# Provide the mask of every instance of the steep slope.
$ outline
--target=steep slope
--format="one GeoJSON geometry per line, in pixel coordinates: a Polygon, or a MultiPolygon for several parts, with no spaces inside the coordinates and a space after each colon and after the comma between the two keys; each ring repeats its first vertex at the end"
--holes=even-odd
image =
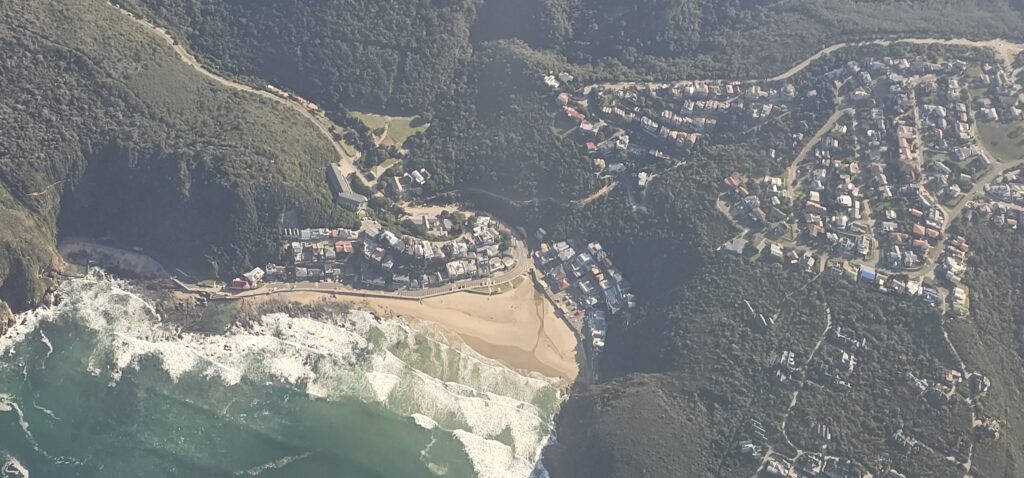
{"type": "Polygon", "coordinates": [[[938,0],[803,0],[793,1],[757,0],[643,0],[632,2],[609,0],[537,0],[526,2],[486,1],[474,29],[477,39],[520,38],[536,48],[554,49],[576,64],[598,64],[621,79],[623,66],[638,76],[659,78],[768,77],[824,47],[839,42],[889,36],[918,37],[1021,38],[1024,20],[1019,2],[1007,0],[976,0],[960,1],[938,0]]]}
{"type": "Polygon", "coordinates": [[[17,311],[32,305],[48,288],[43,276],[55,266],[54,245],[57,235],[85,233],[143,247],[164,258],[211,272],[229,273],[276,256],[274,240],[282,211],[292,207],[311,221],[349,223],[354,218],[333,208],[323,180],[325,165],[335,158],[329,143],[297,113],[272,102],[214,84],[183,64],[165,43],[104,2],[77,1],[5,2],[0,9],[0,46],[5,52],[0,112],[5,128],[0,164],[0,296],[17,311]]]}
{"type": "Polygon", "coordinates": [[[477,2],[470,0],[334,0],[323,2],[261,0],[257,1],[181,0],[132,0],[126,3],[134,10],[156,18],[176,32],[176,38],[184,38],[192,50],[209,62],[232,74],[258,78],[294,90],[336,112],[344,107],[412,111],[424,110],[449,85],[456,71],[469,53],[469,30],[477,2]]]}
{"type": "Polygon", "coordinates": [[[753,476],[762,462],[739,452],[739,444],[749,439],[783,453],[819,449],[815,430],[824,425],[833,431],[827,450],[865,466],[890,465],[912,476],[956,477],[959,469],[945,460],[946,454],[956,455],[960,438],[971,435],[970,406],[958,398],[940,407],[930,404],[905,383],[906,372],[929,378],[957,365],[951,350],[943,338],[939,315],[928,307],[883,295],[837,277],[801,275],[731,257],[720,256],[710,259],[703,272],[632,317],[622,340],[629,344],[611,350],[602,362],[630,361],[639,370],[578,391],[559,416],[559,442],[547,450],[546,462],[554,477],[600,477],[753,476]],[[857,354],[858,364],[847,378],[853,389],[846,391],[813,383],[803,387],[777,380],[774,366],[783,351],[792,351],[808,373],[820,364],[835,366],[843,350],[827,339],[829,327],[836,326],[867,343],[857,354]],[[893,453],[891,438],[899,429],[938,451],[934,455],[919,449],[904,453],[893,453]],[[775,325],[765,330],[753,323],[742,301],[749,301],[757,311],[774,317],[775,325]],[[756,438],[753,423],[765,430],[766,442],[756,438]]]}
{"type": "Polygon", "coordinates": [[[1020,232],[988,224],[985,218],[977,218],[964,229],[973,249],[971,267],[964,281],[972,295],[970,315],[967,319],[950,324],[951,338],[961,352],[964,360],[975,366],[978,371],[991,378],[993,386],[982,401],[983,411],[981,418],[998,420],[1002,430],[1000,439],[983,442],[976,450],[979,476],[1003,477],[1018,476],[1024,473],[1024,412],[1019,405],[1019,396],[1024,387],[1024,300],[1020,293],[1024,288],[1024,274],[1019,266],[1024,263],[1024,236],[1020,232]]]}

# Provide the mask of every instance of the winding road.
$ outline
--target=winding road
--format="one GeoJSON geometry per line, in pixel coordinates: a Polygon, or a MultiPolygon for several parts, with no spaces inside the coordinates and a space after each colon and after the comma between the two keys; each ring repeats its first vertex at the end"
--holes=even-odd
{"type": "MultiPolygon", "coordinates": [[[[844,42],[825,47],[814,54],[793,66],[788,70],[778,75],[769,78],[751,79],[743,80],[738,82],[745,84],[765,82],[780,82],[789,79],[802,71],[815,61],[827,55],[843,48],[868,45],[889,45],[897,43],[955,45],[991,49],[995,52],[1008,71],[1019,73],[1020,69],[1015,71],[1013,67],[1013,61],[1024,49],[1024,44],[998,39],[984,41],[963,39],[911,38],[900,39],[881,39],[858,42],[844,42]]],[[[588,93],[594,88],[606,90],[618,90],[638,86],[659,87],[668,86],[679,82],[676,81],[665,82],[619,82],[597,83],[584,87],[584,94],[588,93]]],[[[731,82],[735,80],[713,79],[695,79],[690,81],[714,83],[719,82],[731,82]]]]}
{"type": "Polygon", "coordinates": [[[356,158],[349,156],[338,142],[334,138],[331,132],[331,128],[341,129],[326,118],[313,114],[308,107],[293,100],[284,98],[273,93],[227,79],[207,69],[183,46],[174,40],[166,30],[112,3],[108,4],[140,25],[154,33],[165,41],[175,52],[182,61],[204,76],[223,86],[260,96],[285,106],[299,113],[313,124],[332,146],[339,158],[338,164],[345,175],[354,174],[364,185],[373,186],[371,182],[359,171],[354,162],[356,158]]]}
{"type": "MultiPolygon", "coordinates": [[[[492,277],[460,282],[442,287],[416,290],[406,290],[394,292],[380,292],[349,288],[340,284],[302,283],[284,285],[252,291],[226,295],[224,298],[239,298],[248,296],[272,294],[277,291],[304,291],[355,295],[367,297],[371,296],[412,299],[416,300],[486,286],[495,286],[507,283],[525,274],[531,266],[528,249],[523,241],[513,236],[512,254],[516,264],[513,268],[492,277]]],[[[112,7],[162,38],[177,54],[180,59],[204,76],[223,86],[253,94],[274,101],[295,111],[310,121],[333,147],[337,154],[342,173],[355,175],[364,185],[372,186],[373,182],[369,181],[355,166],[353,157],[349,156],[333,137],[331,128],[339,128],[328,119],[315,114],[304,105],[269,92],[227,79],[207,69],[186,49],[174,40],[167,31],[139,17],[117,5],[110,3],[112,7]]]]}
{"type": "Polygon", "coordinates": [[[798,172],[799,165],[803,162],[805,158],[817,145],[825,135],[829,133],[843,116],[849,115],[853,115],[855,111],[853,108],[846,108],[834,112],[826,122],[812,137],[803,147],[787,169],[787,184],[791,194],[793,189],[797,186],[799,181],[798,172]]]}

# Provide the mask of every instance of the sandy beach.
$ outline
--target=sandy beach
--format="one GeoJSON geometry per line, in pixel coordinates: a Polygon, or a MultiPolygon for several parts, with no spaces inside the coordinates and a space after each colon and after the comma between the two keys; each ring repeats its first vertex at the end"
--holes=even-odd
{"type": "Polygon", "coordinates": [[[458,335],[472,348],[483,356],[499,361],[512,368],[531,371],[572,382],[578,373],[576,353],[577,342],[573,331],[557,317],[551,304],[527,281],[511,291],[491,296],[467,292],[462,292],[418,301],[386,298],[363,298],[312,292],[281,292],[273,295],[243,299],[249,301],[278,300],[305,303],[313,303],[326,300],[350,303],[385,317],[399,316],[411,322],[426,321],[440,324],[458,335]]]}

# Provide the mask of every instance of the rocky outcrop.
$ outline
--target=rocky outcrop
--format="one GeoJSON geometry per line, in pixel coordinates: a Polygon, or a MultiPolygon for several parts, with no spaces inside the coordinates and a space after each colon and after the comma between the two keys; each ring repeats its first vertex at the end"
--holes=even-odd
{"type": "Polygon", "coordinates": [[[15,316],[11,310],[5,302],[0,301],[0,336],[3,336],[15,323],[15,316]]]}

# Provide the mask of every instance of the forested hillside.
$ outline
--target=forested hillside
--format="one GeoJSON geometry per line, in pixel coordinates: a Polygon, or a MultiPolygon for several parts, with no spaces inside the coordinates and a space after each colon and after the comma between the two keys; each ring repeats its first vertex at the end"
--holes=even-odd
{"type": "Polygon", "coordinates": [[[469,30],[476,8],[473,0],[337,0],[325,1],[227,0],[129,0],[126,5],[169,26],[177,38],[183,38],[200,57],[226,72],[289,88],[334,111],[363,108],[396,111],[420,111],[429,107],[437,95],[449,87],[457,70],[469,55],[469,30]]]}
{"type": "Polygon", "coordinates": [[[0,47],[4,52],[0,113],[6,126],[0,158],[0,297],[17,311],[31,306],[46,289],[45,273],[53,266],[55,237],[80,233],[116,239],[126,245],[140,246],[164,258],[208,273],[229,272],[275,257],[280,213],[292,206],[311,221],[349,223],[354,219],[332,207],[323,179],[326,164],[334,157],[329,143],[294,111],[212,83],[181,62],[166,44],[105,3],[75,0],[33,2],[0,8],[0,47]]]}
{"type": "Polygon", "coordinates": [[[535,49],[556,52],[580,67],[595,66],[588,79],[636,77],[668,78],[747,77],[770,76],[835,42],[887,36],[999,38],[1024,38],[1024,15],[1017,0],[858,0],[750,0],[644,0],[633,2],[610,0],[392,0],[381,2],[353,0],[309,1],[130,0],[125,4],[169,27],[177,38],[183,38],[200,57],[227,73],[252,78],[253,83],[268,81],[295,91],[338,112],[351,108],[417,112],[433,109],[438,95],[447,91],[472,52],[492,40],[518,39],[535,49]]]}
{"type": "Polygon", "coordinates": [[[435,191],[446,191],[456,186],[484,188],[516,198],[530,199],[540,195],[561,198],[579,198],[596,188],[596,182],[589,163],[573,142],[562,140],[550,128],[555,111],[550,100],[550,94],[539,80],[547,71],[565,66],[558,58],[533,51],[518,42],[503,42],[489,45],[476,53],[465,75],[436,105],[433,126],[422,136],[414,137],[408,145],[414,153],[412,165],[435,171],[436,181],[430,186],[435,191]]]}
{"type": "Polygon", "coordinates": [[[603,66],[598,72],[621,78],[624,67],[637,76],[661,79],[682,78],[768,77],[778,73],[825,46],[844,41],[891,36],[916,37],[1021,38],[1024,33],[1024,18],[1017,0],[909,0],[811,0],[789,1],[763,0],[643,0],[632,2],[609,0],[551,0],[523,2],[489,0],[481,10],[475,28],[480,39],[520,38],[537,48],[555,49],[574,63],[603,66]]]}
{"type": "Polygon", "coordinates": [[[739,443],[752,438],[752,419],[761,425],[772,443],[790,443],[801,449],[817,449],[816,427],[825,426],[835,431],[827,450],[866,465],[891,466],[913,476],[957,477],[957,467],[936,456],[916,450],[895,454],[890,439],[898,429],[938,449],[956,449],[959,438],[971,434],[969,406],[960,399],[938,408],[920,398],[902,379],[907,372],[930,376],[956,363],[943,337],[938,314],[924,306],[884,296],[835,276],[801,276],[774,266],[740,263],[745,260],[721,255],[707,263],[692,281],[649,305],[632,319],[626,343],[605,360],[640,362],[639,373],[624,374],[581,392],[568,403],[559,418],[559,443],[547,449],[547,464],[554,477],[598,477],[753,476],[762,463],[739,452],[739,443]],[[772,371],[780,353],[789,350],[812,365],[836,363],[842,351],[827,340],[829,327],[838,325],[853,336],[867,340],[848,392],[814,385],[802,389],[779,382],[772,371]],[[766,330],[751,322],[743,301],[749,301],[756,310],[774,317],[776,325],[766,330]]]}
{"type": "Polygon", "coordinates": [[[1020,406],[1020,394],[1024,386],[1024,298],[1021,293],[1024,288],[1024,273],[1020,266],[1024,261],[1024,234],[989,224],[987,218],[975,217],[973,222],[965,223],[964,230],[974,249],[973,262],[964,283],[971,288],[972,297],[970,319],[952,324],[951,337],[955,345],[961,350],[964,360],[977,366],[980,372],[992,377],[993,385],[984,402],[984,418],[992,418],[1000,421],[1003,436],[1000,440],[988,442],[977,450],[979,476],[1020,476],[1024,471],[1024,411],[1020,406]]]}
{"type": "Polygon", "coordinates": [[[574,199],[597,187],[575,151],[549,131],[553,113],[538,77],[556,69],[572,71],[580,84],[604,79],[655,78],[762,77],[779,73],[825,46],[841,41],[888,36],[1014,38],[1024,36],[1024,13],[1005,0],[951,0],[873,1],[818,0],[778,1],[643,0],[635,3],[604,0],[392,0],[384,3],[353,0],[301,1],[128,0],[127,7],[166,26],[208,65],[260,87],[267,82],[296,92],[325,107],[336,118],[345,118],[345,111],[361,109],[425,113],[433,128],[409,144],[413,165],[438,173],[433,192],[458,187],[489,187],[516,199],[538,197],[574,199]]]}
{"type": "MultiPolygon", "coordinates": [[[[884,296],[829,274],[806,275],[713,252],[736,231],[715,208],[718,183],[733,170],[764,174],[769,145],[786,153],[777,139],[737,133],[694,148],[683,165],[659,176],[648,188],[645,207],[632,207],[624,186],[582,208],[572,202],[602,186],[576,143],[556,135],[554,99],[539,78],[550,71],[569,71],[577,77],[573,89],[598,79],[717,77],[754,78],[778,74],[828,44],[877,36],[1024,38],[1024,14],[1019,0],[673,0],[424,0],[358,1],[129,0],[126,6],[167,27],[206,64],[258,86],[270,82],[310,98],[338,117],[350,108],[424,113],[432,127],[407,142],[409,165],[433,172],[428,195],[460,189],[477,204],[531,230],[542,225],[554,236],[602,240],[638,293],[639,309],[615,322],[601,364],[606,382],[578,390],[559,419],[559,443],[546,454],[553,477],[750,476],[759,465],[736,452],[752,418],[765,425],[772,442],[812,450],[818,424],[842,431],[827,445],[866,466],[879,459],[914,476],[962,477],[959,468],[923,448],[893,454],[891,437],[902,430],[933,449],[954,452],[972,432],[971,417],[961,395],[937,408],[912,395],[903,377],[908,372],[933,378],[956,364],[936,310],[884,296]],[[770,368],[783,349],[833,365],[841,351],[823,341],[828,326],[837,324],[869,343],[849,392],[810,387],[791,403],[793,390],[776,386],[770,368]],[[740,311],[744,300],[778,318],[778,328],[759,331],[740,311]]],[[[322,173],[333,152],[312,127],[288,109],[207,82],[177,60],[170,50],[103,2],[45,0],[0,8],[4,95],[0,107],[8,137],[0,152],[0,298],[23,310],[48,287],[40,274],[51,267],[55,236],[76,233],[113,237],[195,267],[230,272],[272,256],[280,213],[295,206],[309,225],[352,221],[329,204],[322,173]]],[[[982,228],[968,233],[978,252],[968,282],[972,289],[972,321],[954,324],[951,338],[968,362],[994,378],[990,413],[1005,420],[1010,431],[1024,426],[1017,397],[1024,386],[1021,370],[1021,272],[1005,264],[1022,263],[1020,237],[982,228]]],[[[987,476],[1018,476],[1024,438],[1014,432],[977,452],[975,469],[987,476]]]]}

